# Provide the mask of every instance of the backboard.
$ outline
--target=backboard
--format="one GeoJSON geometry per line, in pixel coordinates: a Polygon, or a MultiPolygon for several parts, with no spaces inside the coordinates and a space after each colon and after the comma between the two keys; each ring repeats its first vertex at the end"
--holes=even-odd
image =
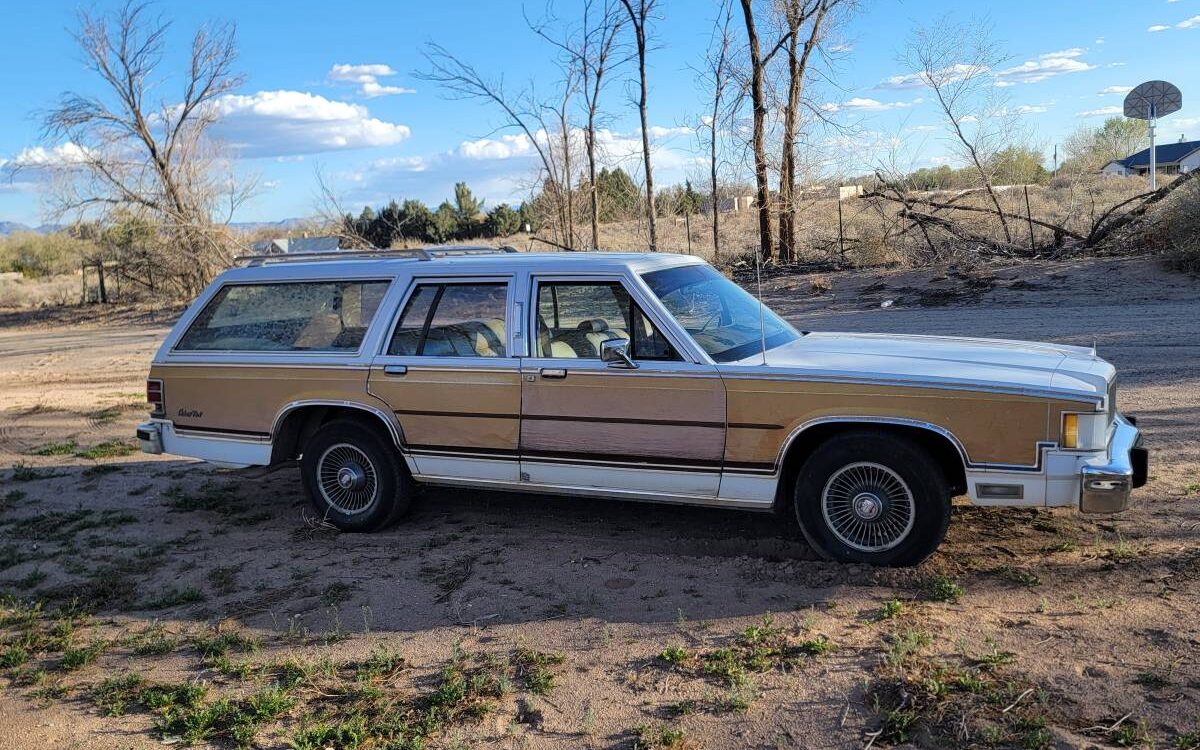
{"type": "Polygon", "coordinates": [[[1156,80],[1142,83],[1129,92],[1124,101],[1124,115],[1130,118],[1148,120],[1152,117],[1160,117],[1173,113],[1182,107],[1182,94],[1176,86],[1165,81],[1156,80]]]}

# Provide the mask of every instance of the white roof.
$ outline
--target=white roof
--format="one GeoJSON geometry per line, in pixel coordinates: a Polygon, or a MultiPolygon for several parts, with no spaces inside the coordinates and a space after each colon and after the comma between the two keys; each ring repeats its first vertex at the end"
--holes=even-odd
{"type": "Polygon", "coordinates": [[[522,252],[510,253],[499,252],[490,254],[437,256],[428,259],[398,254],[395,258],[384,255],[344,259],[330,258],[306,260],[291,254],[285,262],[231,269],[220,276],[221,281],[259,281],[273,279],[340,278],[389,277],[398,275],[481,274],[511,273],[516,270],[531,271],[543,274],[591,272],[596,273],[620,273],[627,270],[637,273],[678,266],[705,263],[700,257],[673,253],[573,252],[522,252]]]}

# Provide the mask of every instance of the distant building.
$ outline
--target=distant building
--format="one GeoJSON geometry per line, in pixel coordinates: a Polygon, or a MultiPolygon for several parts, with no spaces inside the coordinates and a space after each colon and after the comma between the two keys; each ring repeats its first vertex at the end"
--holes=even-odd
{"type": "Polygon", "coordinates": [[[319,237],[283,238],[255,241],[251,246],[252,253],[256,255],[273,255],[307,253],[320,253],[335,252],[340,249],[340,239],[335,236],[319,237]]]}
{"type": "MultiPolygon", "coordinates": [[[[1200,167],[1200,141],[1181,141],[1176,143],[1157,145],[1155,149],[1156,167],[1159,174],[1171,174],[1186,173],[1200,167]]],[[[1146,148],[1124,159],[1111,161],[1102,168],[1102,174],[1126,176],[1135,175],[1148,175],[1150,168],[1150,149],[1146,148]]]]}

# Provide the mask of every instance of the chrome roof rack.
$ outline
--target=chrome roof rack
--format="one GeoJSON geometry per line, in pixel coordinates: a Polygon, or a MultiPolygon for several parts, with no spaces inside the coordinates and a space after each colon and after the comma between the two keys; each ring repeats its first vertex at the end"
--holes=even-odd
{"type": "Polygon", "coordinates": [[[425,248],[405,249],[390,249],[374,248],[287,254],[247,255],[236,257],[234,263],[243,263],[250,267],[279,263],[337,260],[390,259],[408,258],[423,261],[427,261],[442,257],[454,257],[516,253],[520,251],[510,245],[501,247],[440,245],[425,248]]]}

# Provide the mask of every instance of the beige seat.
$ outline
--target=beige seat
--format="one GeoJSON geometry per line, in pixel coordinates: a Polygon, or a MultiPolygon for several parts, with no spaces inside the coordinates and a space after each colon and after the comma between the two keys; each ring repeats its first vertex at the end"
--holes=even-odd
{"type": "Polygon", "coordinates": [[[294,347],[300,349],[312,349],[316,350],[330,348],[335,339],[341,334],[343,328],[341,318],[337,313],[329,312],[315,315],[304,327],[293,343],[294,347]]]}

